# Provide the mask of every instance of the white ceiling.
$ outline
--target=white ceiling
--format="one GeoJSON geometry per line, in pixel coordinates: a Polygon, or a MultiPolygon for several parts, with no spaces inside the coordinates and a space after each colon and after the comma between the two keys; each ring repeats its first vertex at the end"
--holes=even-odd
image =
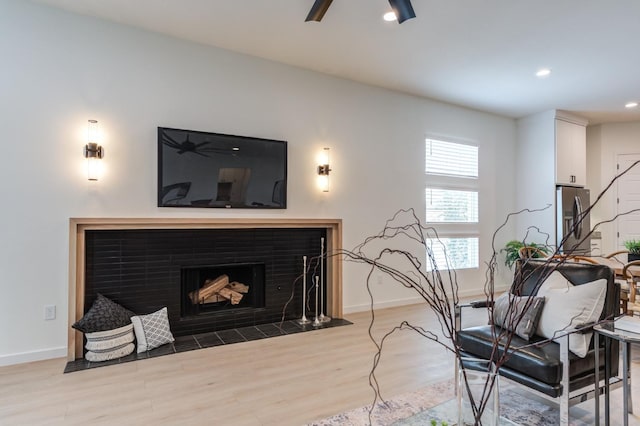
{"type": "Polygon", "coordinates": [[[640,120],[640,107],[629,111],[623,105],[629,101],[640,101],[640,51],[637,32],[640,27],[640,0],[411,0],[417,17],[402,24],[382,21],[382,14],[390,9],[388,0],[335,0],[321,22],[303,22],[314,0],[33,0],[40,3],[141,28],[378,86],[516,118],[551,109],[571,110],[595,123],[640,120]],[[549,78],[537,79],[534,74],[541,67],[552,68],[549,78]]]}

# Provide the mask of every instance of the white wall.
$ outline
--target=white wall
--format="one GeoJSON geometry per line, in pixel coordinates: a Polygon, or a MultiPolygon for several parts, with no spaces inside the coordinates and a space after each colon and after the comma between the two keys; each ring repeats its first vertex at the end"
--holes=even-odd
{"type": "MultiPolygon", "coordinates": [[[[383,227],[384,221],[400,208],[415,207],[421,216],[424,209],[424,134],[437,134],[475,141],[480,145],[481,231],[481,260],[489,258],[491,233],[513,207],[513,189],[515,124],[513,120],[359,84],[279,64],[68,13],[18,0],[0,0],[0,53],[4,61],[0,69],[0,111],[3,147],[0,162],[3,185],[1,219],[4,241],[0,248],[0,365],[64,355],[67,342],[68,224],[69,217],[333,217],[344,219],[344,246],[349,249],[383,227]],[[156,208],[156,126],[163,126],[289,140],[289,186],[288,209],[281,211],[162,209],[156,208]],[[87,119],[97,119],[104,136],[104,172],[99,182],[87,182],[83,154],[87,119]],[[331,192],[324,194],[315,189],[315,157],[324,145],[332,148],[331,192]],[[43,305],[56,304],[58,315],[55,321],[43,321],[43,305]]],[[[361,267],[346,263],[344,270],[344,304],[347,312],[369,307],[361,267]]],[[[387,282],[375,289],[377,305],[384,306],[412,301],[413,295],[387,282]]],[[[461,294],[481,293],[484,269],[459,272],[461,294]]]]}
{"type": "Polygon", "coordinates": [[[533,212],[524,212],[515,217],[516,232],[512,239],[524,240],[537,243],[544,243],[548,241],[551,245],[555,245],[555,134],[555,122],[556,110],[551,110],[522,118],[517,121],[517,171],[516,210],[529,209],[533,212]]]}
{"type": "MultiPolygon", "coordinates": [[[[587,136],[588,186],[591,190],[591,199],[593,203],[598,195],[608,185],[618,172],[616,168],[618,154],[640,154],[640,122],[629,122],[627,123],[610,123],[587,127],[587,136]]],[[[616,189],[615,185],[604,195],[593,210],[592,224],[613,219],[616,213],[616,189]]],[[[602,252],[606,254],[618,250],[616,238],[617,227],[615,222],[599,225],[602,236],[602,252]]]]}

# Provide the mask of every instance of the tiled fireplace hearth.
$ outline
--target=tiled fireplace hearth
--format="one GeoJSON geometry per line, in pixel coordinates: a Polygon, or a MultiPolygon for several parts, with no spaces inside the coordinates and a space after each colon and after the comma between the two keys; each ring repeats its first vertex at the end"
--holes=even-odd
{"type": "MultiPolygon", "coordinates": [[[[278,322],[282,318],[283,308],[290,297],[295,279],[302,273],[302,257],[314,258],[320,254],[320,242],[323,237],[327,251],[331,253],[341,248],[341,220],[316,219],[70,219],[70,264],[69,319],[70,325],[81,317],[95,299],[97,293],[101,293],[139,314],[146,314],[167,306],[172,333],[178,337],[278,322]],[[196,300],[198,292],[205,282],[223,278],[241,285],[249,284],[237,304],[214,298],[196,300]]],[[[326,314],[342,318],[341,256],[328,256],[323,266],[325,273],[326,314]]],[[[68,354],[69,361],[83,357],[82,334],[70,328],[68,354]]],[[[297,282],[293,300],[286,307],[285,320],[301,317],[301,286],[297,282]]]]}

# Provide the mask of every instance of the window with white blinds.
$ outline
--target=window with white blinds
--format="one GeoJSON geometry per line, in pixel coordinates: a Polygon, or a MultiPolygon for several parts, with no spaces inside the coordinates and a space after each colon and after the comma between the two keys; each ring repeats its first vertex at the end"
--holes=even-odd
{"type": "Polygon", "coordinates": [[[478,147],[470,145],[462,144],[430,139],[426,139],[426,174],[432,174],[476,178],[478,177],[478,147]]]}
{"type": "Polygon", "coordinates": [[[478,191],[468,191],[432,188],[426,188],[426,222],[446,223],[449,222],[478,223],[478,191]]]}
{"type": "MultiPolygon", "coordinates": [[[[431,250],[438,270],[452,269],[479,268],[479,244],[478,171],[478,147],[473,145],[432,139],[426,139],[426,154],[425,158],[426,186],[425,192],[426,210],[426,223],[437,228],[440,240],[430,240],[428,246],[431,250]]],[[[428,258],[427,265],[430,270],[434,267],[434,259],[428,258]]]]}
{"type": "Polygon", "coordinates": [[[477,268],[479,264],[479,239],[475,237],[451,238],[444,237],[437,239],[428,239],[427,244],[434,258],[428,257],[427,262],[427,266],[429,270],[433,270],[436,265],[438,270],[454,269],[477,268]]]}

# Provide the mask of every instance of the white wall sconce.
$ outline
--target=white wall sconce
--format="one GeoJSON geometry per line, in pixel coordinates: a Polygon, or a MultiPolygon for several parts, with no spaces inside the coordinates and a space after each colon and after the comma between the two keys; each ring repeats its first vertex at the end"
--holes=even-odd
{"type": "Polygon", "coordinates": [[[318,178],[318,186],[322,192],[329,192],[329,175],[331,171],[329,161],[329,148],[325,147],[322,152],[319,158],[317,170],[318,178]]]}
{"type": "Polygon", "coordinates": [[[88,180],[93,181],[98,181],[99,161],[104,155],[104,150],[98,143],[98,124],[97,120],[88,120],[88,124],[87,143],[84,148],[83,152],[84,156],[87,160],[87,172],[88,180]]]}

